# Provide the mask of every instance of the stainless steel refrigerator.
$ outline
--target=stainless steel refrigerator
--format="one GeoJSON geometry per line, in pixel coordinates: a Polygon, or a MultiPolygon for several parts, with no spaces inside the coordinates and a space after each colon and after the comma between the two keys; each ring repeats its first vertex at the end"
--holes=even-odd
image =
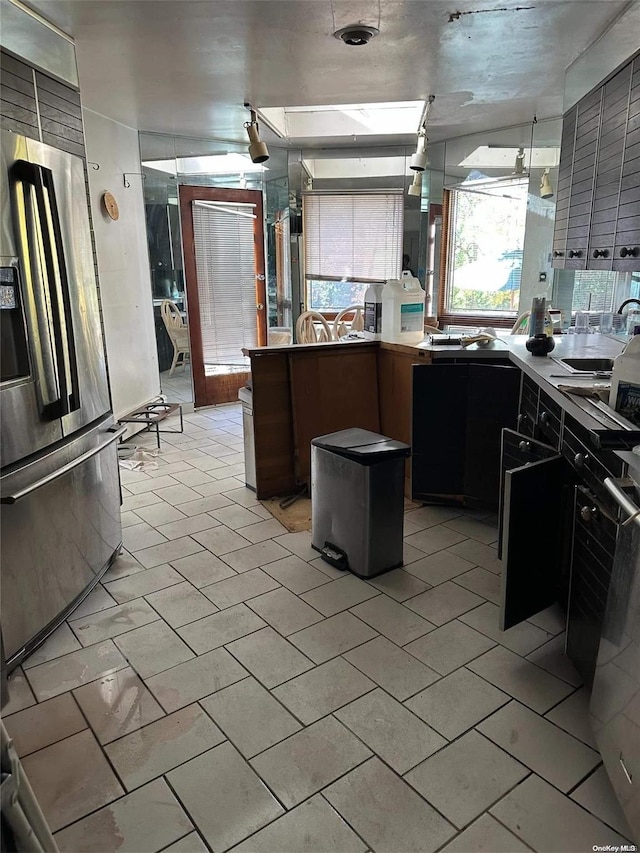
{"type": "Polygon", "coordinates": [[[612,787],[626,816],[630,831],[630,840],[640,844],[640,485],[631,480],[618,480],[610,478],[604,481],[606,486],[621,508],[621,518],[590,704],[592,726],[612,787]]]}
{"type": "Polygon", "coordinates": [[[16,134],[2,130],[0,180],[0,423],[1,583],[0,623],[9,670],[31,652],[90,591],[121,546],[120,491],[116,443],[121,431],[114,425],[109,392],[83,163],[80,158],[16,134]]]}

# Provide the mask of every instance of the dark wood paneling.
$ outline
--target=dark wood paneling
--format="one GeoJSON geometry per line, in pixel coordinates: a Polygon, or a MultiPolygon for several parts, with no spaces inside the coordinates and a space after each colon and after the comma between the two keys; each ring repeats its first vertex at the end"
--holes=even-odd
{"type": "Polygon", "coordinates": [[[257,498],[262,499],[294,493],[296,487],[293,427],[289,373],[289,360],[287,352],[277,353],[272,352],[267,355],[258,355],[251,358],[256,468],[256,484],[257,498]]]}
{"type": "Polygon", "coordinates": [[[338,350],[325,348],[320,355],[317,351],[290,353],[290,372],[296,467],[296,478],[299,483],[308,482],[310,476],[311,440],[318,436],[353,427],[358,427],[380,433],[380,424],[377,373],[377,343],[338,350]]]}
{"type": "Polygon", "coordinates": [[[36,71],[36,85],[39,91],[42,90],[49,92],[79,107],[81,104],[80,95],[78,90],[68,85],[55,80],[43,73],[36,71]]]}
{"type": "Polygon", "coordinates": [[[33,82],[33,71],[31,67],[20,60],[2,51],[0,54],[0,68],[3,74],[8,72],[27,81],[33,82]]]}
{"type": "Polygon", "coordinates": [[[630,270],[640,268],[640,257],[619,258],[619,249],[631,247],[630,238],[640,227],[640,211],[636,211],[640,199],[634,191],[640,184],[640,56],[636,56],[604,84],[587,95],[564,117],[561,139],[561,155],[556,200],[556,218],[553,247],[553,263],[556,267],[630,270]]]}

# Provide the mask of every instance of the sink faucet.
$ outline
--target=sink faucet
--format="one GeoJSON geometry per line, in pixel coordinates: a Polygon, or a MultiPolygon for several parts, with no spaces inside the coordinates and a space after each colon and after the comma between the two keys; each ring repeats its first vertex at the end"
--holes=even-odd
{"type": "Polygon", "coordinates": [[[624,307],[631,303],[635,303],[639,305],[640,307],[640,299],[635,298],[631,298],[626,300],[619,306],[619,307],[617,311],[618,314],[622,314],[624,307]]]}

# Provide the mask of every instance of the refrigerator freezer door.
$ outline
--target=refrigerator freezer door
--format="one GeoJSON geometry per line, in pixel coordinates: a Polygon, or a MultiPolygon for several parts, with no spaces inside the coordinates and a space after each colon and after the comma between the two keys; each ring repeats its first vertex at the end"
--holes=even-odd
{"type": "Polygon", "coordinates": [[[3,531],[2,552],[2,598],[0,604],[0,621],[9,667],[15,666],[45,638],[95,583],[121,544],[120,491],[116,441],[123,429],[114,431],[110,417],[79,438],[0,479],[3,531]]]}
{"type": "Polygon", "coordinates": [[[53,216],[52,244],[57,251],[56,265],[59,271],[55,276],[60,302],[58,316],[54,321],[61,325],[68,351],[59,359],[61,372],[68,372],[67,383],[72,395],[71,410],[62,416],[64,434],[69,435],[98,419],[111,409],[93,255],[83,161],[79,158],[28,138],[27,143],[28,161],[41,167],[53,176],[53,191],[46,193],[49,207],[58,209],[58,217],[53,216]],[[65,366],[67,356],[71,364],[65,366]]]}
{"type": "Polygon", "coordinates": [[[62,439],[62,423],[55,414],[47,413],[47,408],[60,396],[49,330],[49,318],[44,297],[44,284],[39,275],[40,267],[35,257],[25,257],[23,253],[31,240],[33,254],[38,255],[37,239],[40,235],[30,202],[31,195],[20,190],[14,182],[9,183],[9,172],[16,161],[24,161],[27,156],[26,138],[2,130],[1,135],[0,194],[2,201],[0,208],[0,249],[1,263],[7,273],[14,271],[17,288],[15,313],[24,313],[22,318],[12,318],[26,324],[28,343],[25,369],[22,374],[0,384],[0,397],[2,413],[0,424],[0,466],[5,467],[62,439]]]}
{"type": "Polygon", "coordinates": [[[631,484],[624,494],[621,481],[607,480],[605,484],[623,508],[623,520],[628,522],[620,525],[590,704],[591,720],[598,746],[614,790],[627,819],[633,841],[640,842],[640,516],[630,519],[634,512],[638,512],[640,489],[634,496],[631,484]]]}

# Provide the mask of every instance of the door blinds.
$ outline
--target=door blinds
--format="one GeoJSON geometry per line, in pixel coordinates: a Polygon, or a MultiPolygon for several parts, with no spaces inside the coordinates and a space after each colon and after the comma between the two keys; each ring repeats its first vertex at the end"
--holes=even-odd
{"type": "Polygon", "coordinates": [[[194,201],[192,205],[195,255],[204,364],[209,365],[224,365],[245,364],[248,360],[240,353],[243,347],[251,348],[257,346],[256,292],[256,279],[254,249],[254,205],[235,203],[194,201]]]}
{"type": "Polygon", "coordinates": [[[401,266],[403,230],[403,197],[401,192],[381,192],[377,193],[311,193],[303,195],[303,225],[305,256],[305,276],[307,280],[383,281],[400,276],[401,266]]]}

